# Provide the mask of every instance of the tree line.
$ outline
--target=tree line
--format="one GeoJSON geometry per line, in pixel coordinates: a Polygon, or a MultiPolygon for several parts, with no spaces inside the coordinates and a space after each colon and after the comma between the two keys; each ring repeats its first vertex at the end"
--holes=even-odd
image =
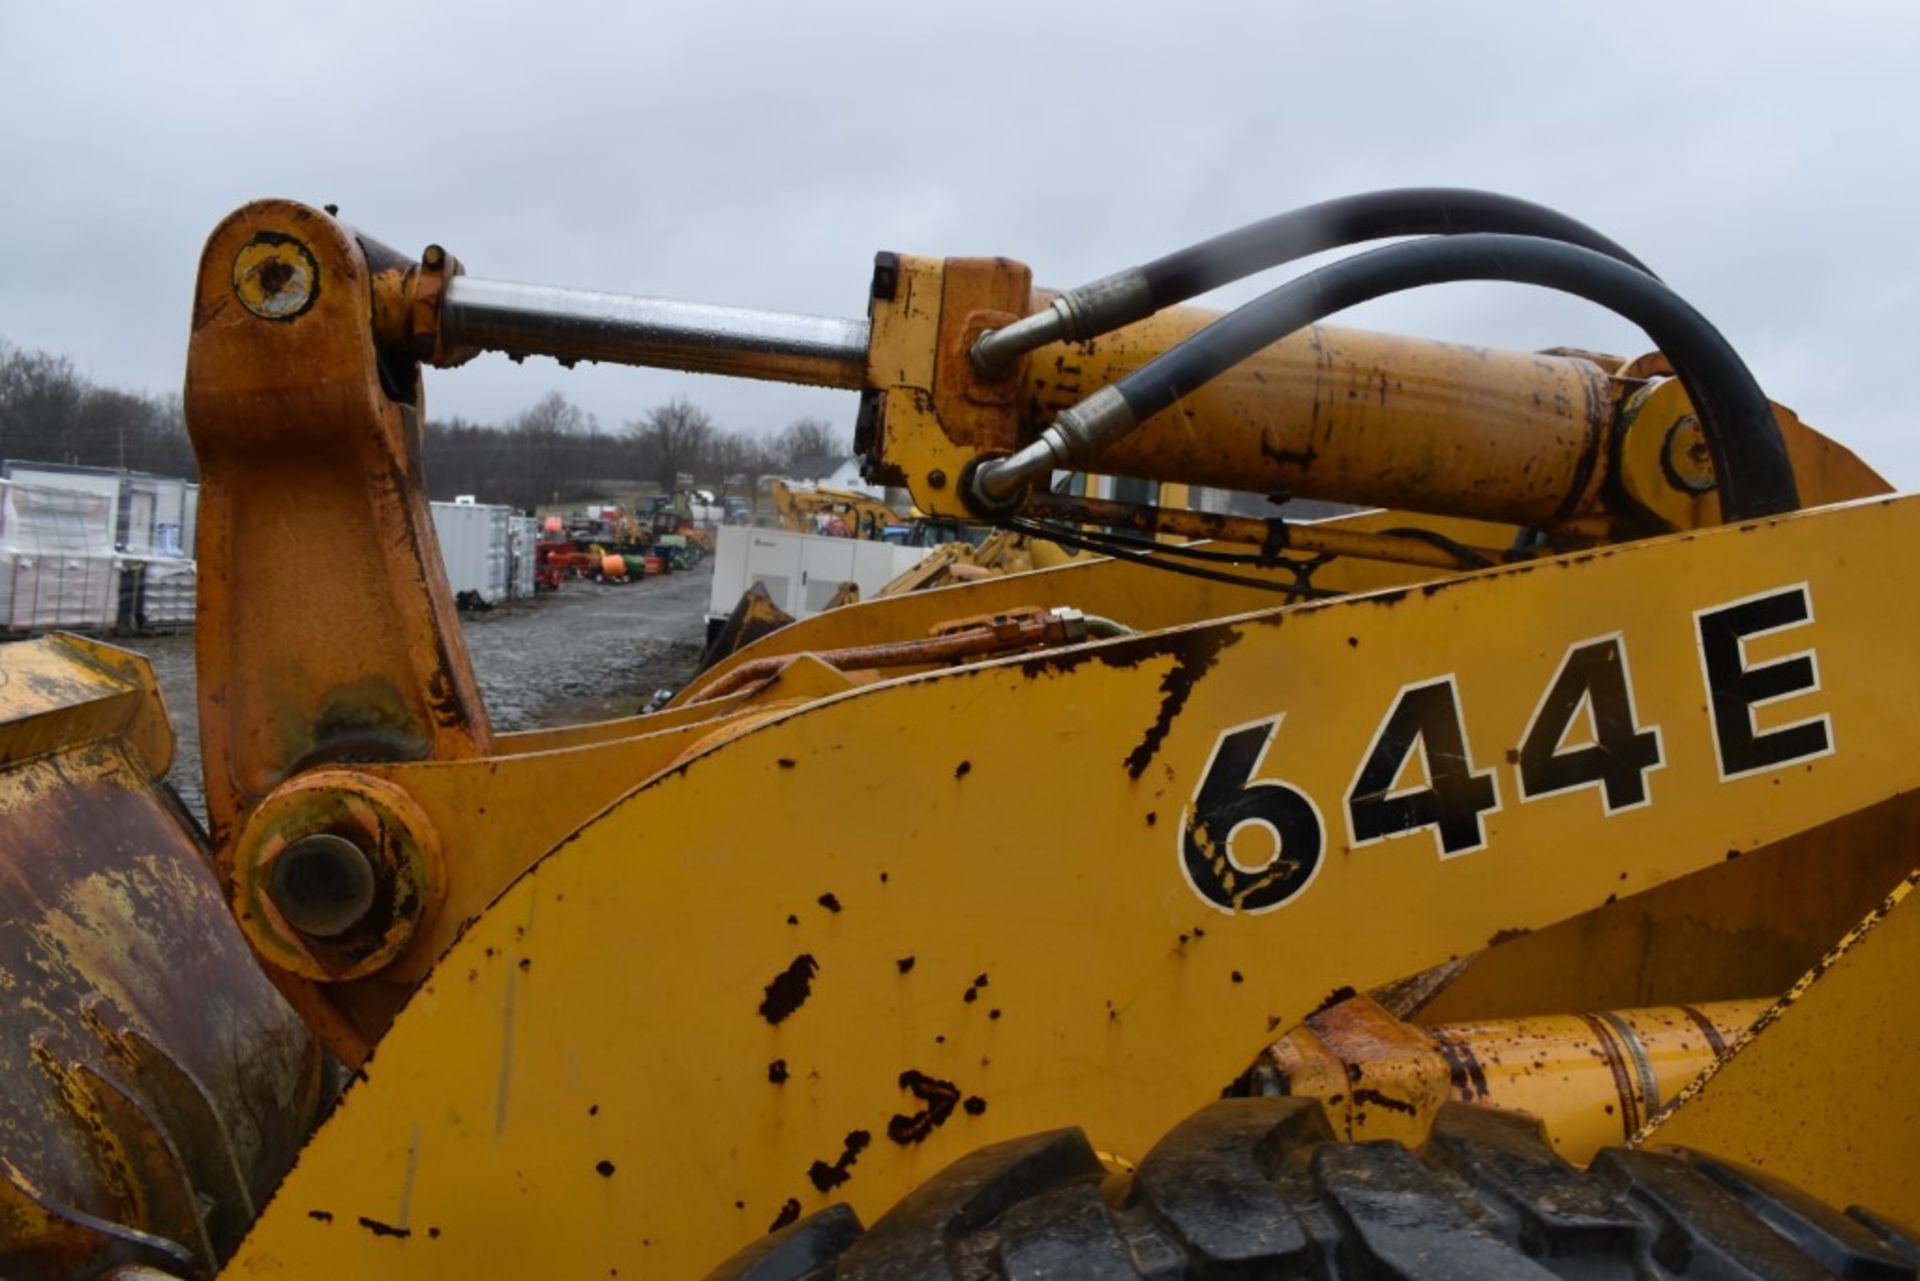
{"type": "Polygon", "coordinates": [[[434,499],[473,493],[481,502],[500,502],[523,508],[601,498],[620,498],[636,484],[653,484],[670,492],[680,478],[690,476],[700,485],[717,488],[738,481],[750,488],[758,475],[789,474],[796,463],[809,458],[846,456],[849,441],[820,418],[801,418],[769,437],[720,426],[708,413],[684,398],[675,398],[610,431],[559,392],[553,392],[503,425],[477,424],[458,418],[427,423],[425,449],[429,489],[434,499]]]}
{"type": "MultiPolygon", "coordinates": [[[[424,432],[424,459],[430,496],[441,500],[461,494],[522,508],[624,496],[636,484],[653,483],[669,491],[683,475],[709,486],[789,472],[798,460],[847,454],[848,440],[820,418],[801,418],[769,437],[725,427],[688,400],[678,397],[610,430],[557,391],[500,424],[455,418],[427,421],[424,432]]],[[[141,394],[95,383],[65,357],[0,341],[0,457],[29,461],[110,467],[197,479],[198,473],[179,394],[141,394]]]]}
{"type": "Polygon", "coordinates": [[[67,357],[21,348],[0,339],[0,457],[41,462],[115,467],[166,475],[197,477],[179,395],[151,396],[99,385],[78,372],[67,357]]]}

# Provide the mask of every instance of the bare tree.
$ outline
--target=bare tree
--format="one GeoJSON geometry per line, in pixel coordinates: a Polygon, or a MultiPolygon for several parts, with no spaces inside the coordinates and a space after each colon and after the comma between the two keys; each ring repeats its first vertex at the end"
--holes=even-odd
{"type": "Polygon", "coordinates": [[[789,465],[800,459],[824,456],[845,457],[850,451],[846,441],[826,420],[812,417],[804,417],[794,421],[774,436],[772,443],[773,450],[784,464],[789,465]]]}
{"type": "Polygon", "coordinates": [[[79,429],[80,408],[88,387],[67,358],[11,347],[0,353],[0,450],[11,456],[72,464],[83,461],[79,429]]]}
{"type": "Polygon", "coordinates": [[[697,473],[708,462],[718,430],[709,415],[686,399],[678,397],[651,410],[643,419],[627,424],[626,431],[638,446],[639,473],[670,490],[681,473],[697,473]]]}
{"type": "Polygon", "coordinates": [[[535,505],[557,501],[571,473],[577,472],[578,461],[571,439],[585,432],[587,416],[561,393],[554,390],[515,418],[511,431],[516,447],[518,476],[524,480],[515,487],[517,504],[535,505]]]}
{"type": "Polygon", "coordinates": [[[514,429],[521,434],[544,440],[584,432],[588,417],[561,392],[551,391],[514,419],[514,429]]]}
{"type": "Polygon", "coordinates": [[[737,432],[722,431],[715,436],[710,453],[711,479],[724,485],[730,477],[744,477],[750,483],[753,478],[778,469],[778,463],[763,440],[737,432]]]}

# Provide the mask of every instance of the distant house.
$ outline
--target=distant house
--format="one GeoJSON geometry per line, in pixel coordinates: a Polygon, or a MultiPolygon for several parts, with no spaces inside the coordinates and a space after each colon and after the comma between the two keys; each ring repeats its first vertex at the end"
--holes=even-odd
{"type": "Polygon", "coordinates": [[[796,458],[787,470],[787,479],[864,493],[876,497],[883,497],[882,489],[863,482],[860,473],[860,459],[850,455],[814,455],[796,458]]]}

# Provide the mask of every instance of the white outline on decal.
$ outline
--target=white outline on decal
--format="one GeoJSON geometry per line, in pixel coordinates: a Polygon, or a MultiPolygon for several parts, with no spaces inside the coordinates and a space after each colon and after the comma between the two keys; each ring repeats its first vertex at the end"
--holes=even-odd
{"type": "Polygon", "coordinates": [[[1837,754],[1837,742],[1829,712],[1762,730],[1755,725],[1754,712],[1758,708],[1788,699],[1815,694],[1822,690],[1819,660],[1816,649],[1811,646],[1756,666],[1748,666],[1746,641],[1814,624],[1816,620],[1809,581],[1803,580],[1692,611],[1693,641],[1707,698],[1709,729],[1720,783],[1771,772],[1837,754]],[[1812,684],[1745,704],[1749,736],[1756,740],[1818,723],[1824,727],[1827,747],[1822,751],[1797,756],[1728,774],[1722,752],[1717,718],[1713,709],[1713,687],[1700,626],[1700,617],[1798,591],[1806,616],[1796,621],[1741,634],[1736,641],[1742,676],[1807,658],[1812,676],[1812,684]]]}
{"type": "MultiPolygon", "coordinates": [[[[1570,643],[1541,693],[1516,746],[1516,758],[1511,767],[1515,776],[1515,786],[1521,805],[1595,787],[1601,792],[1604,816],[1609,817],[1647,807],[1653,802],[1649,774],[1666,767],[1664,736],[1658,724],[1643,725],[1640,718],[1624,632],[1615,631],[1570,643]],[[1529,793],[1519,755],[1530,739],[1550,693],[1558,684],[1576,651],[1609,641],[1614,642],[1626,694],[1631,724],[1635,735],[1645,732],[1653,733],[1656,759],[1640,771],[1643,796],[1640,801],[1619,807],[1612,806],[1603,777],[1529,793]]],[[[1565,730],[1554,746],[1553,755],[1559,755],[1563,746],[1573,752],[1598,744],[1598,720],[1589,689],[1583,695],[1568,723],[1570,727],[1581,706],[1587,706],[1595,728],[1595,743],[1569,747],[1564,742],[1565,730]]]]}
{"type": "MultiPolygon", "coordinates": [[[[1498,768],[1476,770],[1474,753],[1455,672],[1439,676],[1401,685],[1387,705],[1346,789],[1343,806],[1350,850],[1412,836],[1431,828],[1438,857],[1443,861],[1486,850],[1491,839],[1485,819],[1503,810],[1498,768]],[[1400,703],[1409,692],[1443,684],[1448,687],[1456,722],[1460,730],[1469,778],[1489,778],[1493,787],[1493,805],[1474,812],[1480,839],[1478,844],[1448,852],[1437,820],[1379,836],[1359,840],[1354,832],[1353,807],[1356,789],[1400,703]]],[[[1424,734],[1416,734],[1414,744],[1427,779],[1426,787],[1381,793],[1380,800],[1401,800],[1424,790],[1436,790],[1424,734]]]]}
{"type": "MultiPolygon", "coordinates": [[[[1305,789],[1285,780],[1259,776],[1287,713],[1283,711],[1219,730],[1175,831],[1176,859],[1184,882],[1206,906],[1225,915],[1262,915],[1292,904],[1311,887],[1330,858],[1328,825],[1318,805],[1305,789]],[[1196,817],[1199,795],[1214,767],[1219,752],[1227,737],[1265,725],[1270,727],[1241,787],[1248,788],[1263,785],[1282,786],[1302,799],[1312,813],[1321,833],[1321,847],[1306,880],[1284,899],[1260,908],[1251,909],[1217,902],[1194,883],[1187,861],[1185,843],[1196,817]]],[[[1264,818],[1246,818],[1235,824],[1219,841],[1230,865],[1241,875],[1259,875],[1286,854],[1285,841],[1276,826],[1264,818]],[[1272,839],[1275,855],[1260,867],[1250,869],[1232,857],[1232,836],[1243,828],[1255,825],[1266,829],[1272,839]]]]}

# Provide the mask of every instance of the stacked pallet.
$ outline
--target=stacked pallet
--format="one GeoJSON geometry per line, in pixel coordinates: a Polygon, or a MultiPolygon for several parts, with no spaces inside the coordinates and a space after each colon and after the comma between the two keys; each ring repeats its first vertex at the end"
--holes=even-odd
{"type": "Polygon", "coordinates": [[[108,469],[8,460],[0,470],[0,632],[21,633],[57,629],[96,632],[147,632],[190,627],[196,614],[197,568],[193,557],[198,487],[181,479],[108,469]]]}
{"type": "Polygon", "coordinates": [[[120,609],[117,559],[113,542],[115,507],[108,495],[83,489],[42,487],[0,480],[0,615],[9,631],[35,631],[55,628],[94,631],[112,630],[120,609]]]}

